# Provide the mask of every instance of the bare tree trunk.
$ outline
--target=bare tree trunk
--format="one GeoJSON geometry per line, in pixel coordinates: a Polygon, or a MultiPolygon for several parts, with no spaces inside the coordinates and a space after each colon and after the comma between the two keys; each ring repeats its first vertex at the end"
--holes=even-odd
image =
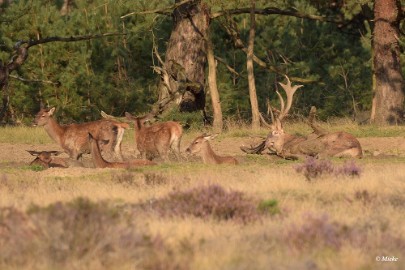
{"type": "MultiPolygon", "coordinates": [[[[159,85],[159,106],[172,101],[174,96],[181,94],[180,111],[190,111],[203,110],[205,106],[205,96],[204,89],[205,81],[206,47],[205,36],[206,36],[210,21],[209,10],[206,4],[202,4],[200,0],[196,0],[182,4],[173,11],[174,26],[169,40],[165,58],[164,69],[168,75],[168,82],[163,80],[159,85]]],[[[176,4],[182,1],[176,0],[176,4]]],[[[160,108],[161,111],[166,108],[160,108]]]]}
{"type": "Polygon", "coordinates": [[[73,2],[73,0],[64,0],[63,3],[63,4],[60,11],[61,15],[64,16],[69,14],[72,8],[73,2]]]}
{"type": "Polygon", "coordinates": [[[0,89],[2,92],[2,107],[0,110],[0,122],[7,122],[7,118],[11,118],[12,114],[12,109],[10,105],[10,101],[9,82],[9,74],[13,71],[19,68],[26,60],[28,56],[28,48],[24,47],[20,47],[15,50],[15,54],[12,56],[10,61],[4,65],[0,60],[0,89]]]}
{"type": "Polygon", "coordinates": [[[399,26],[401,11],[400,0],[375,0],[374,7],[374,20],[375,22],[373,40],[374,57],[373,61],[374,65],[374,73],[376,82],[375,103],[375,115],[374,122],[380,125],[401,123],[403,119],[404,91],[403,87],[404,85],[400,62],[399,31],[399,26]]]}
{"type": "Polygon", "coordinates": [[[217,132],[221,132],[223,127],[223,122],[222,113],[219,94],[217,86],[216,63],[213,50],[213,46],[211,38],[211,35],[207,35],[207,58],[209,70],[208,78],[208,82],[213,111],[213,129],[217,132]]]}
{"type": "Polygon", "coordinates": [[[253,63],[254,50],[255,28],[256,26],[254,9],[255,11],[255,0],[252,0],[251,3],[250,22],[249,39],[248,43],[247,62],[247,68],[248,78],[249,92],[252,114],[252,129],[256,129],[260,127],[260,118],[256,91],[255,82],[253,63]]]}
{"type": "MultiPolygon", "coordinates": [[[[371,64],[372,76],[372,94],[373,92],[372,104],[371,108],[370,117],[369,123],[373,123],[375,122],[376,110],[376,78],[374,70],[375,70],[374,63],[375,62],[373,60],[371,64]]],[[[374,60],[374,48],[372,45],[371,50],[371,58],[374,60]]],[[[374,31],[374,26],[373,29],[372,31],[374,31]]]]}
{"type": "Polygon", "coordinates": [[[9,96],[8,86],[9,74],[9,70],[7,66],[8,65],[3,65],[0,61],[0,89],[2,92],[2,102],[0,112],[0,122],[7,122],[7,115],[8,117],[10,111],[9,102],[10,97],[9,96]]]}

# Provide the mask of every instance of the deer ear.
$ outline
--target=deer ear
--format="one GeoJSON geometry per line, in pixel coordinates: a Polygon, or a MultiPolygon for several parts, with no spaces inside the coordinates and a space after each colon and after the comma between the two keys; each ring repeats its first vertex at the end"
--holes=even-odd
{"type": "Polygon", "coordinates": [[[50,154],[56,156],[60,155],[62,152],[60,151],[49,151],[50,154]]]}
{"type": "Polygon", "coordinates": [[[129,112],[125,112],[125,117],[130,120],[133,120],[134,118],[129,112]]]}
{"type": "Polygon", "coordinates": [[[48,115],[51,116],[52,116],[55,110],[55,107],[51,108],[48,112],[48,115]]]}
{"type": "Polygon", "coordinates": [[[205,135],[204,138],[206,140],[211,140],[215,138],[218,134],[214,134],[212,135],[205,135]]]}
{"type": "Polygon", "coordinates": [[[38,156],[40,153],[40,152],[29,150],[25,150],[28,152],[32,155],[34,156],[38,156]]]}
{"type": "Polygon", "coordinates": [[[212,140],[216,138],[219,134],[217,133],[215,134],[209,135],[205,138],[207,138],[207,140],[212,140]]]}
{"type": "Polygon", "coordinates": [[[149,113],[143,117],[145,121],[150,121],[155,119],[155,115],[151,113],[149,113]]]}

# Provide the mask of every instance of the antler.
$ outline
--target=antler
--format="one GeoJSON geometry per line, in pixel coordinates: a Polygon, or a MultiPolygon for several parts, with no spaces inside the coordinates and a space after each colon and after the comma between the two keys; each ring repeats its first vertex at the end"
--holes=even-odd
{"type": "MultiPolygon", "coordinates": [[[[278,130],[282,129],[281,121],[283,120],[283,119],[288,113],[291,108],[293,97],[298,88],[302,87],[304,85],[291,85],[291,82],[287,75],[284,76],[288,79],[286,84],[279,82],[280,85],[284,90],[287,96],[287,103],[285,102],[279,91],[276,91],[277,95],[280,100],[280,112],[274,120],[273,113],[271,117],[273,122],[273,129],[278,129],[278,130]]],[[[270,106],[270,104],[267,105],[270,106]]]]}
{"type": "MultiPolygon", "coordinates": [[[[296,85],[292,86],[291,82],[287,75],[285,75],[287,82],[286,84],[279,82],[280,85],[284,90],[286,94],[287,99],[286,103],[285,103],[283,98],[279,92],[277,90],[276,92],[279,97],[280,101],[280,113],[277,117],[276,121],[281,123],[283,119],[288,113],[291,107],[293,99],[293,95],[295,94],[296,90],[304,86],[302,85],[296,85]]],[[[279,123],[275,124],[278,125],[278,124],[279,123]]]]}

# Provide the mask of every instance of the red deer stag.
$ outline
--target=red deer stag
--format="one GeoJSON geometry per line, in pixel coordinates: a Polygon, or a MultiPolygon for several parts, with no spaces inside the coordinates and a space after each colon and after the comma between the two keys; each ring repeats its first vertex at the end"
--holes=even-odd
{"type": "Polygon", "coordinates": [[[42,167],[46,169],[47,168],[52,168],[57,167],[61,168],[76,167],[83,167],[83,166],[80,162],[68,158],[64,158],[54,157],[59,155],[63,152],[59,151],[36,151],[26,150],[32,155],[37,157],[29,164],[32,165],[37,165],[42,167]]]}
{"type": "Polygon", "coordinates": [[[279,83],[286,93],[287,99],[286,104],[279,91],[277,94],[280,100],[281,107],[277,116],[272,118],[273,122],[271,126],[271,131],[265,140],[256,147],[240,147],[244,152],[251,153],[261,153],[266,147],[280,157],[296,159],[303,156],[334,157],[351,157],[362,158],[362,149],[358,140],[351,134],[342,131],[330,133],[320,130],[313,122],[313,112],[310,116],[310,124],[315,132],[306,138],[292,135],[285,133],[282,126],[282,121],[289,111],[291,107],[294,93],[303,85],[298,85],[292,86],[288,77],[286,76],[287,80],[287,84],[279,83]]]}
{"type": "Polygon", "coordinates": [[[89,153],[90,150],[88,140],[88,133],[90,132],[99,140],[104,140],[108,141],[108,145],[100,145],[100,147],[108,153],[113,155],[117,159],[122,160],[121,145],[122,140],[125,129],[129,127],[127,123],[122,123],[110,120],[101,120],[79,124],[59,125],[56,120],[52,117],[55,110],[55,108],[47,109],[42,108],[35,117],[35,124],[39,126],[43,126],[46,131],[51,138],[60,145],[69,156],[71,158],[76,160],[80,158],[83,153],[89,153]]]}
{"type": "Polygon", "coordinates": [[[206,164],[238,164],[238,162],[234,157],[228,156],[220,156],[215,153],[212,149],[209,143],[209,141],[217,136],[217,134],[215,135],[207,135],[203,134],[205,135],[198,136],[190,145],[186,150],[187,153],[195,154],[199,154],[202,158],[203,162],[206,164]]]}
{"type": "Polygon", "coordinates": [[[156,165],[156,163],[152,161],[148,160],[133,160],[122,162],[109,162],[105,160],[104,159],[100,153],[99,144],[96,140],[92,135],[91,133],[88,133],[88,138],[91,150],[91,153],[94,164],[96,168],[124,168],[126,169],[139,167],[143,166],[156,165]]]}
{"type": "Polygon", "coordinates": [[[152,116],[150,114],[143,117],[135,117],[126,111],[125,115],[127,119],[134,122],[135,132],[135,141],[139,152],[140,152],[142,159],[148,159],[152,160],[154,157],[159,156],[167,162],[169,151],[171,148],[179,159],[180,156],[180,144],[183,130],[179,123],[172,121],[154,124],[147,127],[143,124],[152,116]]]}

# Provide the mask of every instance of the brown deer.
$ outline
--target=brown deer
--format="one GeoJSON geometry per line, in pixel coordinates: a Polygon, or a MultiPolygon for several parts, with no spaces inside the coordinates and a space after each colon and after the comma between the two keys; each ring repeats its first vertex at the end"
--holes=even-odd
{"type": "Polygon", "coordinates": [[[59,158],[53,158],[53,156],[57,156],[63,152],[57,151],[36,151],[26,150],[32,155],[37,157],[28,165],[35,165],[40,166],[44,168],[57,167],[67,168],[69,166],[63,161],[65,160],[59,160],[59,158]]]}
{"type": "Polygon", "coordinates": [[[29,164],[32,165],[37,165],[42,167],[46,169],[47,168],[52,168],[57,167],[61,168],[76,167],[83,167],[83,166],[80,162],[68,158],[64,158],[54,157],[59,155],[63,152],[59,151],[38,151],[26,150],[32,155],[37,157],[29,164]]]}
{"type": "Polygon", "coordinates": [[[280,157],[296,159],[302,156],[316,156],[339,157],[351,157],[362,158],[362,149],[358,140],[351,134],[342,131],[330,133],[322,130],[313,123],[314,116],[314,112],[310,113],[310,124],[315,132],[306,138],[285,133],[282,125],[282,121],[289,111],[291,107],[294,94],[303,85],[298,85],[292,86],[288,77],[286,76],[287,80],[287,84],[279,83],[286,93],[287,99],[286,103],[279,92],[277,91],[281,107],[276,118],[272,117],[273,123],[270,127],[271,131],[265,140],[256,147],[241,147],[242,150],[248,153],[261,153],[266,147],[280,157]]]}
{"type": "Polygon", "coordinates": [[[158,155],[166,161],[168,160],[169,149],[172,149],[178,159],[180,156],[180,144],[183,130],[179,123],[172,121],[154,124],[150,126],[145,126],[145,122],[148,121],[151,116],[150,114],[143,117],[135,117],[126,111],[125,115],[127,119],[134,122],[135,132],[135,140],[137,147],[142,159],[147,159],[151,160],[158,155]]]}
{"type": "Polygon", "coordinates": [[[108,141],[108,144],[104,145],[100,145],[101,149],[108,153],[113,155],[117,159],[122,160],[121,148],[121,144],[125,129],[130,126],[126,123],[122,123],[110,120],[101,120],[79,124],[59,125],[53,117],[53,114],[56,108],[46,109],[42,108],[37,114],[34,121],[36,125],[43,126],[46,131],[51,138],[60,145],[69,156],[71,158],[76,160],[80,158],[83,153],[89,153],[90,150],[88,140],[88,133],[90,132],[99,140],[108,141]]]}
{"type": "Polygon", "coordinates": [[[213,135],[207,135],[203,134],[205,135],[198,136],[190,145],[186,150],[187,153],[194,154],[199,154],[202,158],[203,162],[206,164],[238,164],[238,162],[234,157],[228,156],[220,156],[215,153],[212,149],[210,145],[209,141],[217,136],[217,134],[213,135]]]}
{"type": "Polygon", "coordinates": [[[126,169],[139,167],[143,166],[158,165],[154,162],[149,160],[133,160],[122,162],[109,162],[104,159],[100,153],[99,144],[95,138],[93,137],[91,133],[88,133],[88,138],[91,150],[91,153],[94,164],[96,168],[124,168],[126,169]]]}

